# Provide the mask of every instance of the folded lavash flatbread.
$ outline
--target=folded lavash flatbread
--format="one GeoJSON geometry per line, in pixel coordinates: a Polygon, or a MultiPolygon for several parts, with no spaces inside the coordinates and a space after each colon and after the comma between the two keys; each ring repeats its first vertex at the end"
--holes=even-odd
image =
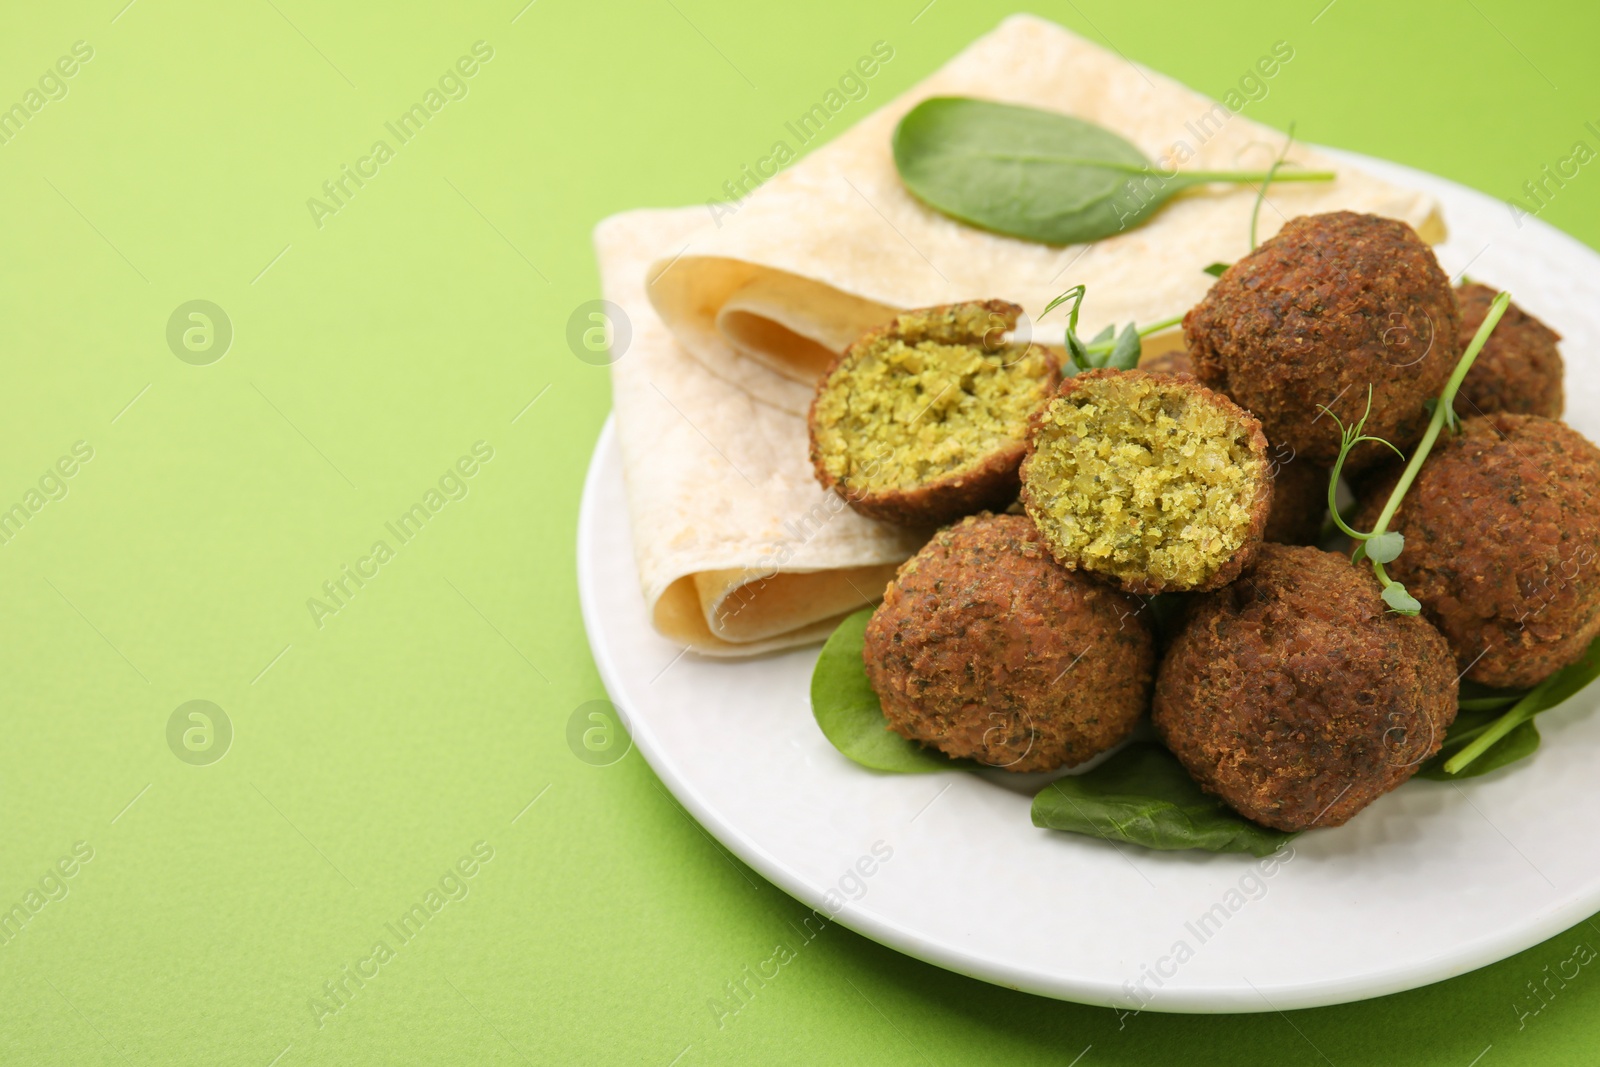
{"type": "MultiPolygon", "coordinates": [[[[822,639],[842,615],[880,596],[896,565],[919,547],[926,535],[862,518],[817,485],[809,463],[804,415],[820,371],[859,334],[905,308],[971,299],[1006,298],[1038,315],[1050,298],[1080,281],[1090,286],[1083,314],[1086,335],[1111,322],[1150,322],[1181,313],[1200,299],[1212,280],[1201,268],[1245,254],[1254,189],[1217,185],[1177,197],[1140,228],[1085,246],[1049,247],[989,234],[948,219],[917,202],[899,183],[889,150],[893,125],[916,102],[931,95],[969,95],[1065,111],[1111,128],[1160,161],[1181,142],[1194,152],[1185,167],[1264,169],[1284,138],[1165,78],[1032,16],[1014,16],[921,83],[728,210],[699,208],[633,211],[602,221],[595,235],[605,295],[628,315],[632,338],[612,367],[615,415],[637,562],[647,607],[658,632],[698,653],[723,656],[754,654],[822,639]]],[[[1263,240],[1289,217],[1344,208],[1406,219],[1431,241],[1443,238],[1443,226],[1431,197],[1386,184],[1298,146],[1289,155],[1298,166],[1339,170],[1337,182],[1274,185],[1260,220],[1263,240]]],[[[1059,323],[1036,336],[1059,342],[1059,323]]]]}
{"type": "MultiPolygon", "coordinates": [[[[932,96],[971,96],[1064,112],[1104,126],[1129,140],[1153,160],[1185,170],[1266,170],[1286,138],[1165,77],[1034,16],[1016,15],[982,37],[928,78],[738,202],[716,209],[716,226],[665,251],[649,288],[650,298],[678,339],[715,373],[789,412],[804,413],[816,379],[832,357],[866,328],[888,320],[896,310],[973,299],[1002,298],[1037,316],[1051,299],[1080,281],[1089,287],[1082,318],[1085,337],[1112,323],[1153,323],[1182,313],[1199,301],[1213,280],[1202,268],[1244,256],[1256,190],[1250,185],[1209,185],[1179,195],[1142,226],[1085,246],[1047,246],[986,233],[945,217],[914,198],[899,181],[890,151],[894,126],[917,102],[932,96]]],[[[1262,240],[1294,216],[1346,209],[1404,219],[1432,242],[1445,235],[1434,198],[1375,179],[1302,145],[1287,157],[1301,168],[1338,171],[1336,182],[1274,184],[1259,219],[1262,240]]],[[[1059,310],[1047,328],[1059,344],[1059,310]]]]}
{"type": "Polygon", "coordinates": [[[748,655],[823,639],[841,616],[880,597],[897,564],[915,551],[927,535],[863,518],[816,482],[808,456],[805,419],[761,401],[690,357],[659,319],[645,294],[648,265],[664,251],[702,235],[711,222],[702,208],[633,211],[604,220],[594,232],[604,294],[626,315],[631,336],[612,364],[614,422],[624,471],[636,560],[651,621],[661,634],[703,655],[748,655]]]}

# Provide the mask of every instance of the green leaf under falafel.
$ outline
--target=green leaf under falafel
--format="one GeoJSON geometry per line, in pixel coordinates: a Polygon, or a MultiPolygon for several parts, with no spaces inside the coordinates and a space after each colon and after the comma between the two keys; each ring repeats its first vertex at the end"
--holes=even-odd
{"type": "Polygon", "coordinates": [[[1256,856],[1269,856],[1297,834],[1263,827],[1244,818],[1219,800],[1203,792],[1175,756],[1157,743],[1133,743],[1086,773],[1059,778],[1035,796],[1031,811],[1034,825],[1162,850],[1198,849],[1216,852],[1246,852],[1256,856]]]}
{"type": "Polygon", "coordinates": [[[1481,775],[1528,757],[1540,746],[1541,736],[1534,722],[1530,720],[1523,721],[1458,773],[1449,773],[1443,765],[1487,730],[1499,717],[1499,711],[1462,709],[1452,724],[1439,752],[1418,770],[1416,777],[1445,781],[1454,781],[1481,775]]]}
{"type": "Polygon", "coordinates": [[[1538,731],[1532,730],[1532,746],[1528,745],[1529,735],[1522,727],[1531,727],[1533,717],[1559,705],[1582,691],[1600,676],[1600,637],[1596,637],[1589,645],[1582,657],[1546,678],[1519,698],[1505,711],[1485,709],[1491,719],[1461,738],[1464,745],[1451,746],[1452,739],[1458,735],[1455,728],[1446,739],[1440,773],[1429,777],[1452,779],[1471,776],[1480,761],[1491,759],[1490,770],[1531,753],[1538,744],[1538,731]],[[1520,754],[1508,759],[1502,758],[1507,745],[1527,746],[1520,754]],[[1519,733],[1522,739],[1512,742],[1519,733]]]}
{"type": "Polygon", "coordinates": [[[812,674],[810,695],[814,717],[826,738],[839,752],[860,765],[879,771],[898,773],[925,773],[963,768],[967,761],[956,761],[892,732],[863,667],[864,634],[875,608],[867,607],[845,618],[826,642],[812,674]]]}

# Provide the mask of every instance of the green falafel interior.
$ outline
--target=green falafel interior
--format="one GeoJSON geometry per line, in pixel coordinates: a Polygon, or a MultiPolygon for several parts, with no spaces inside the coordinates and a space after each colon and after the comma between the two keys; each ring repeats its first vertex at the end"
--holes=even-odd
{"type": "Polygon", "coordinates": [[[1138,372],[1097,376],[1091,371],[1046,407],[1033,434],[1033,451],[1024,468],[1026,508],[1062,562],[1154,590],[1199,588],[1212,580],[1256,532],[1264,494],[1270,502],[1271,480],[1263,449],[1253,441],[1252,426],[1232,404],[1221,405],[1190,383],[1138,372]]]}
{"type": "Polygon", "coordinates": [[[889,326],[868,333],[845,353],[821,384],[811,411],[814,459],[819,469],[846,498],[915,488],[976,469],[1001,450],[1021,447],[1029,417],[1054,387],[1054,360],[1045,349],[1026,343],[1005,343],[1002,336],[1015,325],[1021,309],[994,301],[903,312],[889,326]]]}

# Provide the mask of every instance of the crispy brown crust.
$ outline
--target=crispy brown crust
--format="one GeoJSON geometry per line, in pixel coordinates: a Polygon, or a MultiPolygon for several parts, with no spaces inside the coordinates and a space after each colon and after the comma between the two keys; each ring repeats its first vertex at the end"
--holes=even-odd
{"type": "MultiPolygon", "coordinates": [[[[1261,419],[1268,437],[1318,465],[1331,466],[1338,456],[1340,436],[1336,423],[1318,407],[1327,404],[1348,426],[1361,417],[1370,383],[1374,391],[1366,432],[1407,449],[1420,439],[1429,417],[1424,404],[1441,391],[1459,354],[1460,315],[1449,282],[1430,249],[1404,221],[1338,212],[1291,219],[1278,234],[1229,268],[1184,319],[1184,331],[1198,379],[1229,394],[1261,419]]],[[[1354,470],[1381,460],[1382,446],[1370,444],[1354,449],[1345,466],[1354,470]]]]}
{"type": "Polygon", "coordinates": [[[1267,544],[1254,565],[1231,587],[1196,600],[1157,672],[1153,720],[1160,735],[1202,787],[1257,823],[1288,831],[1341,825],[1377,797],[1407,780],[1422,762],[1437,752],[1456,713],[1456,669],[1445,640],[1425,619],[1388,613],[1370,569],[1357,567],[1341,556],[1314,548],[1267,544]]]}
{"type": "MultiPolygon", "coordinates": [[[[1504,412],[1560,418],[1564,409],[1564,364],[1557,345],[1560,335],[1512,302],[1506,310],[1474,362],[1459,390],[1456,410],[1463,416],[1504,412]]],[[[1457,288],[1456,293],[1461,312],[1459,344],[1463,351],[1483,321],[1498,290],[1476,283],[1457,288]]]]}
{"type": "Polygon", "coordinates": [[[862,661],[892,730],[958,758],[970,758],[1012,771],[1041,771],[1081,763],[1124,739],[1148,705],[1155,656],[1152,632],[1141,603],[1054,563],[1031,522],[1023,516],[982,514],[941,531],[900,570],[867,627],[862,661]]]}
{"type": "Polygon", "coordinates": [[[933,526],[985,510],[1003,510],[1016,500],[1020,489],[1018,470],[1027,448],[1019,442],[993,453],[977,465],[958,475],[947,476],[909,490],[897,489],[878,492],[843,490],[813,462],[824,487],[839,493],[854,510],[867,517],[906,526],[933,526]]]}
{"type": "MultiPolygon", "coordinates": [[[[1415,596],[1449,641],[1459,666],[1470,680],[1497,687],[1528,687],[1579,658],[1600,630],[1600,449],[1562,422],[1539,417],[1502,413],[1464,420],[1460,436],[1441,436],[1390,525],[1405,536],[1405,549],[1386,569],[1415,596]]],[[[1399,473],[1393,472],[1372,489],[1355,521],[1360,529],[1371,529],[1399,473]]]]}
{"type": "MultiPolygon", "coordinates": [[[[868,517],[905,526],[934,526],[984,510],[1002,510],[1017,499],[1020,488],[1018,468],[1026,452],[1025,441],[1010,442],[971,467],[908,489],[869,491],[841,484],[824,466],[817,434],[817,402],[836,374],[846,370],[857,347],[869,347],[899,332],[899,319],[865,332],[859,339],[836,358],[820,379],[808,413],[809,455],[817,481],[826,489],[838,493],[855,511],[868,517]]],[[[906,314],[932,315],[976,307],[1000,317],[1007,331],[1014,329],[1024,310],[1018,305],[997,299],[920,309],[906,314]]],[[[1059,358],[1048,346],[1036,345],[1047,357],[1051,388],[1059,379],[1059,358]]],[[[984,338],[952,334],[945,336],[926,334],[925,338],[950,343],[981,343],[984,338]]]]}
{"type": "MultiPolygon", "coordinates": [[[[1231,582],[1253,560],[1262,540],[1273,505],[1273,486],[1270,477],[1251,508],[1249,525],[1240,548],[1209,580],[1191,588],[1180,588],[1155,578],[1140,580],[1114,577],[1083,568],[1089,573],[1132,594],[1144,596],[1165,592],[1193,591],[1202,592],[1219,588],[1231,582]]],[[[1270,466],[1266,441],[1260,421],[1224,394],[1205,387],[1188,374],[1154,374],[1142,369],[1125,371],[1094,369],[1063,380],[1057,392],[1057,398],[1070,396],[1073,392],[1094,381],[1121,375],[1142,377],[1183,386],[1193,395],[1220,408],[1242,423],[1250,440],[1250,450],[1270,466]]],[[[1031,420],[1026,455],[1032,457],[1040,420],[1049,407],[1048,402],[1036,412],[1031,420]]],[[[1069,569],[1078,569],[1077,559],[1063,557],[1047,531],[1042,536],[1057,561],[1069,569]]],[[[1025,457],[1021,469],[1023,505],[1032,515],[1036,509],[1030,497],[1026,479],[1028,462],[1025,457]]]]}

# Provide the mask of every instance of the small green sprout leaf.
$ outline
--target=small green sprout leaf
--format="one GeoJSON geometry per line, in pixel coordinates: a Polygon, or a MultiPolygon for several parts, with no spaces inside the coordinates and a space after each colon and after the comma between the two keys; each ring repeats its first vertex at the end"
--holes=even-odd
{"type": "Polygon", "coordinates": [[[1084,371],[1100,368],[1127,370],[1136,367],[1142,354],[1141,337],[1177,326],[1182,320],[1182,316],[1169,318],[1142,329],[1129,322],[1119,333],[1113,325],[1107,325],[1085,344],[1077,330],[1081,306],[1086,293],[1086,286],[1079,284],[1047,303],[1041,316],[1064,304],[1070,304],[1065,334],[1065,343],[1070,359],[1062,368],[1062,375],[1069,378],[1084,371]]]}
{"type": "Polygon", "coordinates": [[[1404,547],[1404,536],[1396,531],[1387,531],[1370,538],[1363,543],[1365,555],[1376,562],[1385,564],[1391,562],[1399,556],[1404,547]]]}
{"type": "Polygon", "coordinates": [[[1421,610],[1421,604],[1415,598],[1410,595],[1402,584],[1398,582],[1392,582],[1382,589],[1382,598],[1394,613],[1410,616],[1418,615],[1421,610]]]}
{"type": "Polygon", "coordinates": [[[1073,287],[1050,301],[1043,310],[1042,314],[1046,314],[1055,308],[1070,301],[1074,301],[1074,307],[1069,315],[1074,326],[1076,321],[1075,316],[1077,308],[1087,288],[1081,284],[1073,287]]]}
{"type": "Polygon", "coordinates": [[[1220,262],[1215,262],[1203,268],[1203,272],[1214,277],[1219,277],[1228,270],[1231,264],[1220,262]]]}
{"type": "MultiPolygon", "coordinates": [[[[1461,428],[1458,414],[1453,407],[1445,413],[1445,427],[1453,434],[1458,434],[1461,428]]],[[[1424,407],[1430,417],[1436,412],[1438,405],[1438,397],[1430,397],[1424,403],[1424,407]]]]}
{"type": "Polygon", "coordinates": [[[1128,370],[1137,366],[1142,350],[1140,335],[1133,323],[1129,323],[1118,336],[1106,360],[1105,366],[1119,370],[1128,370]]]}
{"type": "Polygon", "coordinates": [[[1072,377],[1080,371],[1091,369],[1092,363],[1086,346],[1078,336],[1077,325],[1082,302],[1087,288],[1081,284],[1071,288],[1049,302],[1041,314],[1047,314],[1056,307],[1070,302],[1067,325],[1065,331],[1065,342],[1069,356],[1068,362],[1062,369],[1063,376],[1072,377]]]}

